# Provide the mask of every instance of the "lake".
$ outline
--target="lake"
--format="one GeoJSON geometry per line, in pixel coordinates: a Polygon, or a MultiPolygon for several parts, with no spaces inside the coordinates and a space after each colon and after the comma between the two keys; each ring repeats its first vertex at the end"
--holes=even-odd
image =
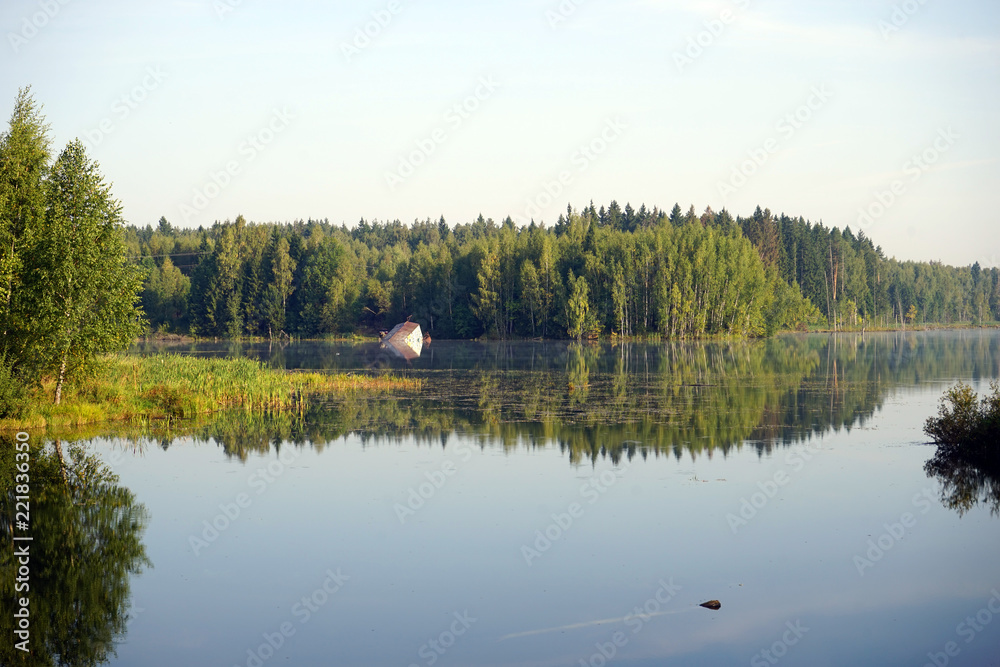
{"type": "MultiPolygon", "coordinates": [[[[431,665],[1000,665],[1000,524],[988,479],[960,488],[924,472],[934,450],[921,430],[946,388],[961,379],[982,393],[1000,374],[1000,331],[961,331],[782,336],[767,341],[647,344],[493,343],[436,341],[410,362],[372,344],[320,343],[173,346],[169,351],[205,355],[247,355],[284,368],[404,374],[425,379],[420,394],[317,402],[299,414],[269,418],[226,415],[154,436],[93,439],[85,447],[110,466],[145,511],[135,530],[149,564],[121,570],[112,553],[106,566],[128,587],[112,666],[431,665]],[[718,611],[698,605],[718,599],[718,611]]],[[[139,355],[163,349],[142,345],[139,355]]]]}

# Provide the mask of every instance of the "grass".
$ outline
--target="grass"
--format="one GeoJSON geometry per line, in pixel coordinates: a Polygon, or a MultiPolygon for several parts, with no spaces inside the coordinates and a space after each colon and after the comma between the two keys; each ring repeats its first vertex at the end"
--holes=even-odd
{"type": "Polygon", "coordinates": [[[187,419],[198,415],[227,410],[263,413],[275,413],[299,409],[311,397],[327,395],[337,396],[415,390],[421,387],[421,380],[383,375],[331,374],[277,370],[246,358],[210,359],[164,354],[147,357],[113,355],[101,358],[86,376],[80,377],[64,389],[61,405],[53,405],[54,383],[50,378],[29,392],[27,407],[18,418],[0,419],[0,431],[27,429],[50,430],[108,422],[144,423],[155,420],[187,419]]]}

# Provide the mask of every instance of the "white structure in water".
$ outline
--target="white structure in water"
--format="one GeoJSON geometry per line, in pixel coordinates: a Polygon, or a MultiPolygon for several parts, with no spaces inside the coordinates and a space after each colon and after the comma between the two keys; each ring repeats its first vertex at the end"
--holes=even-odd
{"type": "Polygon", "coordinates": [[[423,346],[424,338],[419,324],[407,321],[396,326],[382,337],[382,342],[385,347],[408,359],[419,357],[423,346]]]}

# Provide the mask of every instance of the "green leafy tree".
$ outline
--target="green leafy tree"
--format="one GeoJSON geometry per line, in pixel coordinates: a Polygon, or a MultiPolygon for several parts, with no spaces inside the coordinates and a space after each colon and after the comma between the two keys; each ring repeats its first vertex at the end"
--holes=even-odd
{"type": "Polygon", "coordinates": [[[542,309],[543,293],[537,270],[533,262],[529,260],[522,263],[520,277],[522,300],[522,307],[529,317],[532,336],[536,334],[536,326],[542,309]]]}
{"type": "Polygon", "coordinates": [[[287,238],[281,237],[275,245],[274,253],[271,262],[272,276],[271,291],[274,311],[270,319],[270,326],[274,331],[284,331],[288,300],[295,288],[293,282],[296,267],[296,263],[289,254],[290,246],[287,238]]]}
{"type": "Polygon", "coordinates": [[[582,276],[574,277],[571,271],[568,282],[571,292],[566,307],[567,333],[578,340],[590,332],[591,316],[589,288],[586,279],[582,276]]]}
{"type": "Polygon", "coordinates": [[[190,279],[174,266],[169,257],[165,257],[161,267],[152,267],[146,279],[142,296],[143,309],[149,321],[151,329],[160,329],[178,331],[184,331],[188,327],[187,310],[190,288],[190,279]]]}
{"type": "Polygon", "coordinates": [[[54,374],[56,378],[55,403],[59,403],[64,382],[98,355],[127,347],[143,328],[138,300],[142,282],[141,270],[128,262],[122,236],[121,207],[98,170],[98,165],[88,158],[82,141],[74,139],[59,155],[45,184],[45,213],[42,223],[32,234],[24,256],[24,298],[19,298],[18,326],[22,336],[30,336],[29,355],[22,360],[44,374],[54,374]]]}
{"type": "Polygon", "coordinates": [[[30,94],[30,87],[19,91],[7,131],[0,135],[0,333],[0,347],[10,354],[16,354],[27,341],[12,339],[12,318],[23,316],[18,311],[17,305],[23,272],[24,246],[29,242],[30,234],[42,224],[45,212],[44,178],[47,174],[51,157],[49,127],[41,113],[41,109],[30,94]]]}
{"type": "Polygon", "coordinates": [[[478,293],[472,297],[473,312],[488,332],[495,332],[502,336],[502,328],[500,324],[500,265],[497,250],[492,247],[487,247],[483,256],[477,277],[479,285],[478,293]]]}

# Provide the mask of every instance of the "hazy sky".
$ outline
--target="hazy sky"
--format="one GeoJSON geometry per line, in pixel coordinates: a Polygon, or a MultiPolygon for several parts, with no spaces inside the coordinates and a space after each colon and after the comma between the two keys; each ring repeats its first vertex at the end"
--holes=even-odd
{"type": "Polygon", "coordinates": [[[178,225],[195,226],[243,214],[252,221],[286,221],[310,217],[354,224],[359,218],[472,220],[477,216],[554,221],[569,201],[579,209],[590,201],[721,209],[746,215],[757,205],[834,226],[861,228],[892,257],[1000,266],[1000,122],[1000,4],[993,0],[525,0],[482,2],[435,0],[328,2],[309,0],[5,0],[0,5],[0,116],[8,117],[17,89],[30,83],[52,126],[57,149],[76,136],[87,141],[132,224],[155,224],[161,215],[178,225]]]}

